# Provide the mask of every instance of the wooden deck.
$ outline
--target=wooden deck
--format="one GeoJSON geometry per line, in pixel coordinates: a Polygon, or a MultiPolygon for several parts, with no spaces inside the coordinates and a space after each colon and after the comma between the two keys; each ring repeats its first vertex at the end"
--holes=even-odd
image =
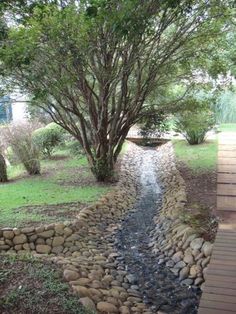
{"type": "Polygon", "coordinates": [[[198,314],[229,314],[236,313],[236,138],[235,133],[223,133],[219,138],[218,163],[217,188],[217,212],[221,220],[214,245],[213,253],[211,259],[206,275],[206,280],[204,289],[199,306],[198,314]]]}

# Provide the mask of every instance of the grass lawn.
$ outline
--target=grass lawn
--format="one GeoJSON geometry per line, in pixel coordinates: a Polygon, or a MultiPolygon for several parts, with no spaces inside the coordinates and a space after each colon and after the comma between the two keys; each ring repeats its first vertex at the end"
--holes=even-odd
{"type": "Polygon", "coordinates": [[[70,207],[67,203],[77,203],[72,205],[73,214],[82,207],[80,205],[86,205],[96,200],[108,190],[108,186],[97,184],[88,167],[86,157],[79,158],[69,157],[67,151],[58,151],[51,160],[43,160],[41,164],[42,172],[41,176],[28,176],[21,166],[12,166],[8,168],[9,179],[9,183],[0,185],[0,226],[5,227],[9,226],[13,227],[39,222],[51,222],[58,219],[58,211],[60,214],[59,220],[69,220],[65,211],[70,211],[70,207]],[[55,215],[52,214],[55,208],[55,215]],[[47,211],[42,210],[46,207],[47,211]],[[50,205],[49,209],[47,205],[50,205]]]}
{"type": "Polygon", "coordinates": [[[219,131],[230,132],[236,132],[236,124],[234,123],[228,123],[224,124],[221,124],[219,128],[219,131]]]}
{"type": "Polygon", "coordinates": [[[210,140],[198,145],[190,145],[184,140],[173,140],[174,149],[177,159],[185,163],[188,167],[194,171],[199,172],[197,171],[213,170],[216,168],[217,160],[217,140],[210,140]]]}

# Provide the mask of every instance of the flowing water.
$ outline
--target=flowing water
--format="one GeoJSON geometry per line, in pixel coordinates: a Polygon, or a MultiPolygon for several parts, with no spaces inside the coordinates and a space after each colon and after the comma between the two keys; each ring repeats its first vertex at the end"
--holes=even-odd
{"type": "Polygon", "coordinates": [[[182,287],[178,279],[169,269],[162,265],[158,265],[156,256],[152,252],[148,245],[150,241],[150,232],[154,229],[155,225],[153,219],[157,215],[157,211],[161,204],[162,198],[162,192],[157,178],[155,166],[161,153],[160,151],[153,149],[143,149],[141,154],[136,157],[142,160],[137,160],[137,164],[141,164],[140,169],[140,186],[139,197],[134,209],[126,218],[122,223],[122,226],[117,235],[117,247],[122,256],[121,258],[127,270],[132,274],[133,285],[138,286],[143,298],[144,302],[149,305],[154,314],[159,310],[173,314],[193,314],[197,313],[198,295],[197,291],[187,287],[182,287]]]}

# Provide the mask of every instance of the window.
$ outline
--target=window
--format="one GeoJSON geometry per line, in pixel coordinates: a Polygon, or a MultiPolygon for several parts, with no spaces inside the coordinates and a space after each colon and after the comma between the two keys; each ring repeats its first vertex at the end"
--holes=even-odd
{"type": "Polygon", "coordinates": [[[0,99],[0,123],[7,123],[11,121],[12,119],[12,106],[10,102],[10,98],[9,96],[5,96],[1,98],[0,99]]]}

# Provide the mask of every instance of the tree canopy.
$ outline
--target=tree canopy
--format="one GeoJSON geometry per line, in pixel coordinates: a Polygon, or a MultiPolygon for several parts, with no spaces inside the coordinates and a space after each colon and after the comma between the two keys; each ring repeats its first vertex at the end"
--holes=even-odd
{"type": "Polygon", "coordinates": [[[147,105],[148,99],[154,92],[158,98],[158,93],[174,82],[183,82],[188,89],[194,81],[193,77],[201,77],[202,73],[207,72],[213,75],[224,69],[219,60],[219,37],[227,31],[227,19],[231,14],[231,1],[207,0],[201,1],[181,0],[177,1],[151,0],[126,0],[56,1],[34,1],[20,0],[11,5],[6,1],[2,1],[0,68],[2,76],[11,86],[18,87],[32,96],[32,104],[45,110],[53,120],[73,135],[82,145],[85,151],[93,172],[98,180],[109,180],[113,174],[114,166],[130,127],[142,117],[143,108],[147,105]]]}

